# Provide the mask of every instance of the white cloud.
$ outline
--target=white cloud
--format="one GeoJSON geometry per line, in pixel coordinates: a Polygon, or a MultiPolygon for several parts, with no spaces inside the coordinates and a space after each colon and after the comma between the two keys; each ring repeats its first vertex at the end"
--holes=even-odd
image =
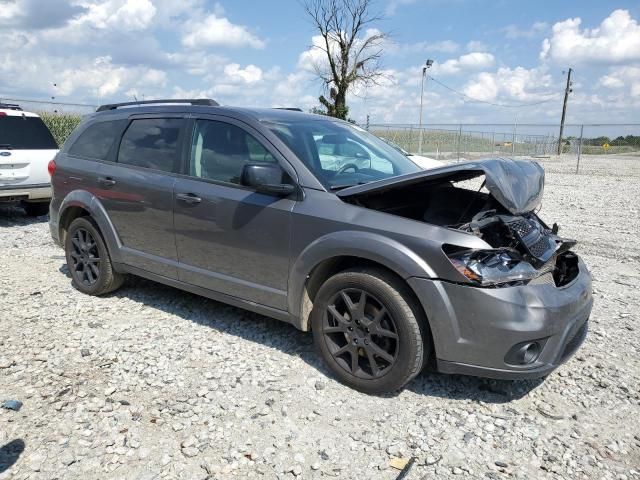
{"type": "Polygon", "coordinates": [[[543,60],[548,59],[561,63],[575,64],[593,62],[604,64],[615,64],[640,61],[640,26],[636,20],[632,18],[628,10],[619,9],[611,13],[601,24],[598,28],[588,29],[581,29],[582,20],[578,17],[559,22],[553,25],[551,38],[546,38],[543,42],[542,52],[540,56],[543,60]]]}
{"type": "Polygon", "coordinates": [[[246,46],[259,49],[264,48],[265,42],[256,36],[250,33],[247,27],[231,23],[227,18],[221,17],[214,13],[207,16],[200,21],[194,21],[185,25],[186,31],[182,39],[182,43],[186,46],[192,48],[202,48],[214,46],[239,47],[244,47],[246,46]]]}
{"type": "MultiPolygon", "coordinates": [[[[312,45],[306,50],[299,55],[297,63],[297,68],[311,72],[315,71],[316,67],[326,62],[327,55],[324,49],[326,49],[322,35],[314,35],[312,38],[312,45]]],[[[330,43],[329,47],[332,51],[335,47],[335,43],[330,43]]]]}
{"type": "Polygon", "coordinates": [[[263,73],[261,69],[254,65],[249,65],[243,69],[236,63],[225,65],[224,69],[224,73],[227,77],[227,78],[233,82],[239,82],[247,84],[252,84],[260,81],[263,77],[263,73]]]}
{"type": "Polygon", "coordinates": [[[548,23],[539,21],[532,24],[529,28],[524,29],[512,24],[502,29],[504,31],[506,38],[511,39],[531,39],[542,35],[549,27],[548,23]]]}
{"type": "Polygon", "coordinates": [[[640,98],[640,66],[626,66],[612,69],[609,74],[600,77],[598,84],[606,88],[616,90],[622,89],[628,87],[629,96],[636,98],[640,98]]]}
{"type": "Polygon", "coordinates": [[[441,64],[434,65],[434,71],[440,74],[445,75],[456,74],[464,70],[474,70],[486,68],[491,66],[495,63],[495,59],[492,54],[484,52],[473,52],[461,56],[456,59],[450,59],[441,64]]]}
{"type": "Polygon", "coordinates": [[[86,24],[94,28],[103,29],[112,29],[130,31],[137,31],[146,29],[151,25],[156,13],[156,7],[148,0],[109,0],[102,2],[85,4],[87,11],[73,20],[72,24],[77,27],[86,24]]]}
{"type": "Polygon", "coordinates": [[[495,72],[482,72],[476,75],[464,86],[463,91],[466,95],[475,99],[486,101],[493,101],[497,99],[524,102],[534,102],[549,98],[549,93],[553,92],[554,84],[551,76],[545,70],[536,68],[528,69],[519,66],[513,69],[506,67],[501,67],[495,72]]]}
{"type": "Polygon", "coordinates": [[[166,73],[161,71],[142,67],[128,68],[111,64],[111,57],[98,57],[93,63],[82,68],[65,69],[57,74],[57,92],[61,95],[68,95],[79,89],[88,89],[92,95],[98,98],[110,97],[128,88],[139,86],[143,88],[163,87],[166,82],[166,73]]]}

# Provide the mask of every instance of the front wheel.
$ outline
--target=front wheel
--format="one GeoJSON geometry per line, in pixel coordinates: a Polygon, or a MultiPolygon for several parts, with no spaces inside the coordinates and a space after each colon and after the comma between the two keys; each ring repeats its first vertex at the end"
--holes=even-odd
{"type": "Polygon", "coordinates": [[[312,329],[316,348],[328,366],[342,383],[363,392],[377,394],[399,390],[419,373],[429,353],[430,344],[428,329],[421,309],[402,280],[385,271],[376,269],[353,269],[336,274],[323,284],[316,297],[312,314],[312,329]]]}
{"type": "Polygon", "coordinates": [[[81,217],[74,220],[69,227],[65,241],[65,251],[68,268],[71,274],[74,287],[84,293],[91,295],[103,295],[119,288],[124,280],[124,276],[116,272],[113,268],[110,257],[102,237],[95,223],[88,217],[81,217]]]}

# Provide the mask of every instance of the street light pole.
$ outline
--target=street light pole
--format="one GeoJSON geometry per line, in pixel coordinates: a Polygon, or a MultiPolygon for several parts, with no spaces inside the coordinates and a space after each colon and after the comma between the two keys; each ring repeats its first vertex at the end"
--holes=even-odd
{"type": "Polygon", "coordinates": [[[426,73],[427,69],[431,67],[434,60],[428,59],[425,65],[422,69],[421,90],[420,98],[419,133],[419,154],[422,155],[423,135],[422,123],[423,119],[423,103],[424,85],[426,77],[426,73]]]}

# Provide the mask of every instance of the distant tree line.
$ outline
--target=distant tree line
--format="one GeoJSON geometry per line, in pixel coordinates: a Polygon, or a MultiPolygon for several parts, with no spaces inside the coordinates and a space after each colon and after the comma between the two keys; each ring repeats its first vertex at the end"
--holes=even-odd
{"type": "Polygon", "coordinates": [[[605,144],[620,146],[627,145],[631,146],[636,145],[640,145],[640,136],[636,135],[628,135],[626,136],[619,136],[612,139],[607,136],[601,136],[593,138],[587,138],[583,139],[583,145],[597,146],[601,146],[605,144]]]}

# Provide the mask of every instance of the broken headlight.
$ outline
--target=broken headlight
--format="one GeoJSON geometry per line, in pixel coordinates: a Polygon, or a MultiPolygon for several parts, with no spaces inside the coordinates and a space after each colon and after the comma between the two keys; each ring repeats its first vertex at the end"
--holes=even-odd
{"type": "Polygon", "coordinates": [[[463,275],[475,284],[483,286],[494,286],[507,283],[527,281],[541,275],[531,264],[523,260],[519,253],[508,249],[492,249],[490,250],[458,250],[454,252],[445,252],[452,265],[463,275]]]}

